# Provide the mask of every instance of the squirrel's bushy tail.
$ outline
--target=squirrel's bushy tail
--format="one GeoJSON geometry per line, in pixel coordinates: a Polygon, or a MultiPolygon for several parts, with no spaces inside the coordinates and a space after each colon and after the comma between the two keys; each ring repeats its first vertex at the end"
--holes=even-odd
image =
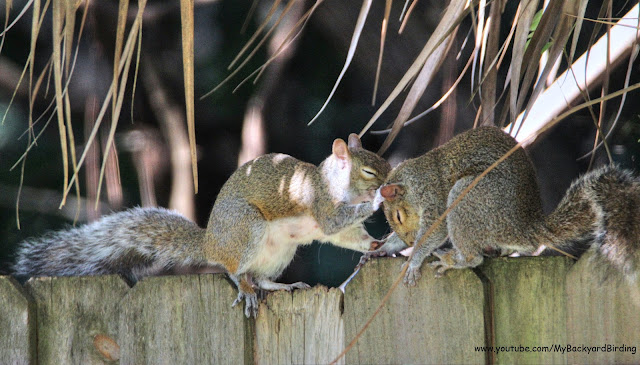
{"type": "Polygon", "coordinates": [[[640,263],[640,179],[628,171],[612,166],[607,166],[583,175],[573,183],[555,211],[546,218],[547,242],[558,248],[571,248],[581,244],[588,244],[596,253],[595,257],[622,273],[626,279],[633,283],[637,282],[638,270],[640,263]]]}
{"type": "MultiPolygon", "coordinates": [[[[66,276],[89,275],[121,274],[133,283],[143,276],[165,272],[178,265],[187,265],[191,263],[189,257],[185,258],[185,251],[198,248],[204,235],[204,230],[177,213],[161,208],[135,208],[106,216],[94,222],[80,227],[49,233],[41,237],[24,241],[19,246],[15,263],[13,267],[14,275],[22,277],[45,276],[66,276]]],[[[196,260],[199,255],[193,255],[196,260]]]]}

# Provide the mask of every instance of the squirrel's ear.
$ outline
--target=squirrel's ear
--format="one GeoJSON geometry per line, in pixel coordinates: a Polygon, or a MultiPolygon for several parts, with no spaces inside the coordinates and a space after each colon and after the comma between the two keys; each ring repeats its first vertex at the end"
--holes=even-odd
{"type": "Polygon", "coordinates": [[[397,197],[404,194],[404,188],[402,185],[398,184],[387,184],[389,185],[385,185],[380,188],[380,194],[388,201],[392,201],[397,197]]]}
{"type": "Polygon", "coordinates": [[[342,160],[348,159],[349,157],[349,152],[347,146],[347,145],[344,140],[343,140],[339,138],[335,140],[334,140],[332,148],[332,153],[337,157],[342,160]]]}
{"type": "Polygon", "coordinates": [[[360,139],[358,135],[354,133],[351,133],[348,138],[348,147],[352,149],[361,148],[362,148],[362,144],[360,139]]]}

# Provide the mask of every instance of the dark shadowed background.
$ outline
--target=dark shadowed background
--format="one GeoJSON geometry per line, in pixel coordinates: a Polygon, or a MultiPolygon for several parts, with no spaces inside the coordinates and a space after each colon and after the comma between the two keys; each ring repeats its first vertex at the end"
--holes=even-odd
{"type": "MultiPolygon", "coordinates": [[[[343,65],[361,3],[352,1],[325,0],[284,56],[269,67],[256,85],[248,82],[232,93],[241,80],[268,59],[275,46],[268,40],[235,78],[207,98],[199,99],[230,74],[226,68],[261,23],[272,2],[261,0],[244,33],[240,31],[253,1],[223,0],[195,2],[195,117],[198,154],[199,194],[183,194],[181,200],[193,200],[194,219],[203,227],[220,188],[242,158],[278,151],[318,165],[330,152],[332,140],[360,131],[408,68],[439,21],[444,8],[443,1],[418,1],[404,32],[398,36],[398,18],[404,2],[393,2],[376,106],[370,105],[380,42],[380,24],[384,11],[384,2],[375,0],[351,67],[323,115],[311,126],[306,126],[327,97],[343,65]]],[[[171,164],[173,129],[185,130],[179,1],[157,0],[148,2],[144,20],[140,66],[134,92],[131,73],[115,140],[118,164],[107,170],[99,211],[105,213],[139,205],[169,206],[172,180],[185,173],[171,164]]],[[[62,167],[59,136],[55,119],[48,125],[27,157],[19,202],[20,230],[16,224],[16,204],[21,183],[22,164],[10,169],[26,150],[29,104],[25,82],[18,90],[0,132],[0,270],[6,272],[18,241],[72,224],[76,211],[76,196],[73,192],[65,208],[58,209],[62,195],[62,167]]],[[[111,82],[118,2],[114,0],[92,1],[69,89],[77,154],[82,152],[87,133],[111,82]]],[[[577,160],[591,149],[596,131],[589,113],[584,110],[570,117],[528,149],[537,169],[546,212],[555,206],[572,180],[587,170],[589,158],[577,160]]],[[[476,108],[467,74],[451,98],[433,113],[403,129],[385,156],[394,165],[407,158],[417,156],[473,125],[476,108]]],[[[301,248],[282,280],[337,285],[349,275],[361,254],[327,245],[315,244],[301,248]]],[[[0,58],[0,113],[6,111],[29,52],[31,17],[30,10],[7,34],[0,58]]],[[[638,168],[640,129],[638,93],[631,93],[610,142],[615,161],[629,168],[638,168]]],[[[455,50],[418,104],[417,111],[426,110],[447,90],[465,64],[455,58],[455,50]]],[[[99,216],[92,209],[94,187],[101,160],[96,158],[81,171],[80,224],[99,216]]],[[[38,43],[35,68],[43,69],[51,53],[51,18],[46,16],[38,43]]],[[[34,116],[45,116],[34,128],[39,134],[50,115],[51,90],[45,95],[44,86],[34,105],[34,116]]],[[[395,102],[372,129],[382,129],[394,120],[402,103],[395,102]]],[[[373,235],[381,236],[389,231],[383,216],[377,214],[368,225],[373,235]]],[[[626,66],[614,67],[609,82],[613,91],[623,86],[626,66]]],[[[362,144],[373,151],[379,148],[385,136],[365,134],[362,144]]],[[[291,15],[304,13],[313,3],[309,1],[299,1],[291,15]]],[[[459,49],[471,24],[467,21],[452,48],[459,49]]],[[[508,1],[503,17],[513,17],[518,2],[508,1]]],[[[14,19],[26,2],[16,0],[9,18],[14,19]]],[[[596,18],[600,6],[591,1],[586,16],[596,18]]],[[[104,146],[109,120],[98,135],[104,146]]],[[[578,44],[578,55],[587,48],[587,37],[578,44]]],[[[615,114],[619,100],[613,100],[608,113],[615,114]]],[[[606,163],[606,156],[599,150],[596,163],[606,163]]],[[[631,83],[640,82],[640,73],[633,71],[631,83]]],[[[590,35],[593,23],[584,23],[584,32],[590,35]]],[[[131,3],[129,11],[133,20],[136,1],[131,3]]],[[[192,172],[186,159],[186,177],[192,172]]],[[[619,4],[621,10],[629,8],[629,4],[619,4]]],[[[508,34],[508,22],[501,31],[508,34]]],[[[592,97],[600,96],[596,88],[592,97]]]]}

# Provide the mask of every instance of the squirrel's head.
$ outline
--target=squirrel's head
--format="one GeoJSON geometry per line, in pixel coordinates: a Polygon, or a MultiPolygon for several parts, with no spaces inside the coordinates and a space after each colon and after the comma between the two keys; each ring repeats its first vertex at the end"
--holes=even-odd
{"type": "Polygon", "coordinates": [[[374,153],[363,148],[360,139],[357,134],[349,134],[348,143],[341,139],[336,139],[333,143],[332,154],[345,169],[349,169],[349,199],[351,203],[355,203],[372,200],[378,187],[383,183],[391,169],[390,165],[386,160],[374,153]]]}
{"type": "Polygon", "coordinates": [[[388,183],[380,187],[380,194],[384,199],[383,205],[384,213],[389,224],[393,230],[403,242],[409,246],[413,246],[416,234],[419,228],[420,218],[415,205],[409,204],[406,199],[407,192],[405,185],[398,183],[388,183]]]}

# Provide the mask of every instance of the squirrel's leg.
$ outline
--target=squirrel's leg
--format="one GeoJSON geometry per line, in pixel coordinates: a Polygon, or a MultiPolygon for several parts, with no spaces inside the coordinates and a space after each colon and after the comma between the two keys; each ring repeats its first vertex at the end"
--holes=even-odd
{"type": "Polygon", "coordinates": [[[460,250],[454,246],[454,249],[444,250],[437,250],[433,253],[439,260],[428,264],[436,270],[436,277],[442,277],[447,270],[455,268],[455,269],[472,268],[480,265],[483,261],[483,254],[472,250],[460,250]]]}
{"type": "Polygon", "coordinates": [[[283,290],[290,291],[294,289],[307,289],[311,286],[303,282],[298,282],[290,284],[277,283],[267,279],[256,279],[256,284],[260,289],[272,291],[279,290],[283,290]]]}
{"type": "Polygon", "coordinates": [[[376,249],[380,244],[381,242],[370,236],[362,224],[361,224],[339,232],[331,236],[327,237],[327,241],[337,246],[346,248],[362,252],[367,252],[376,249]]]}
{"type": "MultiPolygon", "coordinates": [[[[366,203],[353,204],[341,203],[336,207],[328,207],[322,204],[314,204],[312,213],[314,217],[319,224],[324,234],[328,236],[336,234],[342,230],[357,223],[361,223],[375,212],[372,202],[364,202],[366,203]],[[325,213],[329,210],[330,214],[325,213]]],[[[330,201],[325,204],[332,204],[330,201]]]]}
{"type": "Polygon", "coordinates": [[[245,299],[245,308],[244,312],[246,317],[249,318],[252,316],[256,318],[258,309],[258,302],[257,295],[253,287],[250,283],[250,278],[248,274],[243,274],[244,278],[240,278],[236,275],[228,274],[229,278],[235,283],[238,289],[238,295],[236,299],[232,304],[232,307],[240,303],[245,299]]]}
{"type": "Polygon", "coordinates": [[[411,255],[411,256],[406,264],[408,267],[404,279],[404,284],[408,286],[414,286],[421,276],[420,269],[425,259],[435,251],[439,247],[447,241],[447,231],[445,226],[443,225],[425,239],[423,237],[427,229],[432,225],[428,222],[422,222],[421,219],[420,227],[415,239],[416,244],[411,255]]]}
{"type": "Polygon", "coordinates": [[[425,237],[425,235],[434,222],[427,218],[430,212],[426,212],[422,212],[419,224],[419,228],[415,235],[413,251],[409,259],[405,265],[407,266],[406,272],[404,278],[404,284],[407,286],[414,286],[421,276],[420,269],[426,257],[430,255],[439,247],[446,242],[448,233],[446,227],[443,223],[433,232],[429,236],[425,237]]]}
{"type": "MultiPolygon", "coordinates": [[[[419,280],[421,276],[420,269],[424,261],[429,255],[433,253],[433,249],[427,245],[423,245],[419,247],[415,246],[412,255],[405,265],[408,265],[407,270],[405,274],[404,280],[404,284],[408,286],[415,286],[417,281],[419,280]]],[[[445,237],[438,246],[442,244],[446,241],[446,237],[445,237]]]]}
{"type": "Polygon", "coordinates": [[[250,274],[258,271],[250,266],[255,264],[255,260],[262,250],[267,232],[267,224],[259,209],[239,196],[227,196],[218,199],[213,208],[208,224],[205,257],[209,263],[220,263],[228,272],[230,278],[236,285],[238,289],[238,296],[232,305],[236,305],[245,299],[245,316],[257,315],[258,302],[250,274]]]}
{"type": "MultiPolygon", "coordinates": [[[[441,260],[430,263],[431,267],[435,268],[437,277],[442,276],[446,270],[454,268],[458,269],[478,266],[483,261],[482,248],[486,247],[483,236],[478,233],[482,230],[488,230],[492,227],[480,226],[478,222],[482,222],[477,202],[495,193],[491,188],[491,182],[488,176],[466,195],[449,214],[447,218],[447,231],[454,248],[446,251],[438,250],[433,254],[441,260]]],[[[450,207],[468,187],[474,180],[474,176],[465,176],[456,182],[449,192],[447,204],[450,207]]]]}

